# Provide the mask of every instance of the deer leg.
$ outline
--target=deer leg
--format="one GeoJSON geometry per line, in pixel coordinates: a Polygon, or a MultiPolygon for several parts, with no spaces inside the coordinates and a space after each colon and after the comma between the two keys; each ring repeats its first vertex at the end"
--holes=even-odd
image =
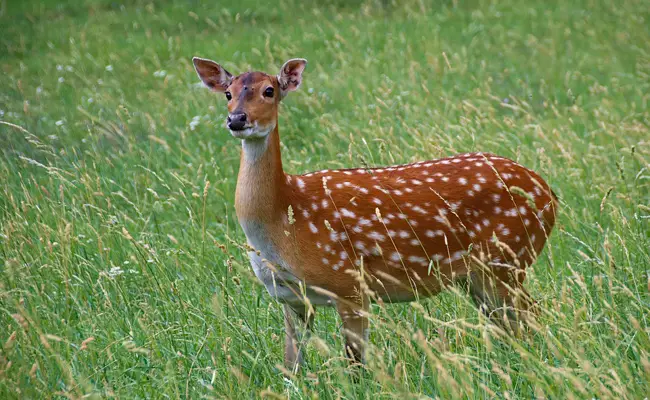
{"type": "Polygon", "coordinates": [[[483,266],[479,266],[469,274],[469,289],[472,300],[481,311],[496,324],[517,335],[521,334],[521,323],[526,324],[531,318],[535,310],[535,302],[522,285],[523,281],[517,274],[523,271],[514,267],[509,270],[504,267],[498,271],[493,271],[483,266]]]}
{"type": "Polygon", "coordinates": [[[285,337],[285,367],[295,373],[303,362],[302,348],[305,340],[308,336],[313,324],[314,317],[313,313],[307,313],[305,309],[301,307],[295,307],[284,303],[285,337]]]}
{"type": "Polygon", "coordinates": [[[343,330],[345,341],[345,351],[346,355],[352,362],[359,363],[364,362],[366,344],[368,340],[369,330],[368,312],[369,308],[369,299],[361,299],[361,301],[356,300],[352,301],[344,300],[337,302],[337,310],[343,322],[343,330]]]}

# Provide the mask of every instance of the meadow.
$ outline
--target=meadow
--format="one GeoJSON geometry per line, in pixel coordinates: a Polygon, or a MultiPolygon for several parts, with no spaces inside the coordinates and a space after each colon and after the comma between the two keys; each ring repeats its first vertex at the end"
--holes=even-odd
{"type": "Polygon", "coordinates": [[[217,398],[366,399],[457,398],[642,399],[650,392],[650,2],[640,0],[514,1],[281,0],[274,4],[253,0],[202,2],[194,0],[64,0],[26,1],[0,1],[0,398],[217,398]],[[529,335],[519,339],[504,335],[480,315],[460,289],[415,304],[373,305],[368,363],[360,374],[352,373],[344,357],[339,318],[332,309],[319,309],[304,368],[295,374],[282,369],[284,327],[281,304],[271,299],[252,273],[244,249],[245,239],[233,210],[240,145],[225,129],[225,99],[202,87],[191,65],[192,55],[214,59],[234,74],[253,69],[275,73],[286,59],[300,56],[309,60],[301,88],[286,98],[279,114],[285,171],[293,174],[327,168],[404,163],[470,151],[488,151],[509,157],[541,173],[561,200],[558,222],[546,248],[530,272],[525,286],[544,310],[529,335]]]}

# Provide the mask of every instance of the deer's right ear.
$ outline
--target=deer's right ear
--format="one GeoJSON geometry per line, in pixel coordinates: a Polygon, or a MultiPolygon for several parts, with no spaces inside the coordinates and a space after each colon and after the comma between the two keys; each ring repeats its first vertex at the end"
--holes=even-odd
{"type": "Polygon", "coordinates": [[[194,57],[193,62],[196,72],[204,84],[213,91],[220,92],[224,92],[230,85],[233,78],[231,74],[217,63],[211,60],[194,57]]]}

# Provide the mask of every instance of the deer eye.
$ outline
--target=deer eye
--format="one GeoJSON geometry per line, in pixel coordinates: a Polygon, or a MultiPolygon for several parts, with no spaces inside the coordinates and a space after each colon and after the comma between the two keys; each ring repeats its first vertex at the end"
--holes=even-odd
{"type": "Polygon", "coordinates": [[[230,92],[225,92],[226,97],[229,102],[232,98],[232,96],[230,92]]]}
{"type": "Polygon", "coordinates": [[[265,89],[264,93],[263,93],[265,97],[273,97],[274,93],[274,89],[273,87],[269,87],[265,89]]]}

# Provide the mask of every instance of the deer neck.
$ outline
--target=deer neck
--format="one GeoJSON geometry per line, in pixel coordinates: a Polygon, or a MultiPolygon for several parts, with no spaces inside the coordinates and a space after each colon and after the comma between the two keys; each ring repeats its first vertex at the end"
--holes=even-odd
{"type": "Polygon", "coordinates": [[[280,222],[281,215],[286,215],[286,202],[281,195],[286,194],[286,177],[283,171],[280,150],[280,143],[277,123],[275,127],[266,137],[259,139],[242,139],[242,148],[239,172],[236,191],[236,210],[239,221],[267,226],[280,222]]]}

